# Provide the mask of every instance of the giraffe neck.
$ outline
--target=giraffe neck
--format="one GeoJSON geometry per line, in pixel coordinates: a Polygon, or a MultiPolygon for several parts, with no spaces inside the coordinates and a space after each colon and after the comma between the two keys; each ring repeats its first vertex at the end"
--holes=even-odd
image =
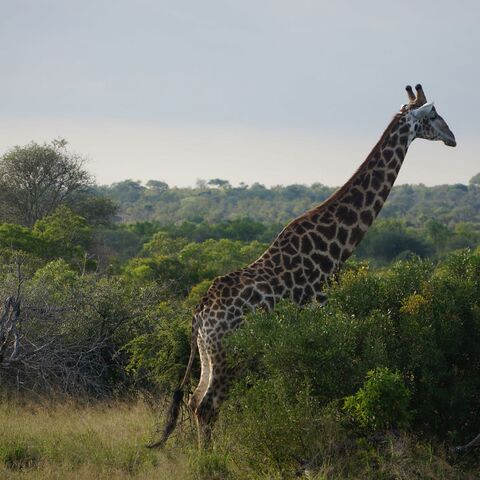
{"type": "Polygon", "coordinates": [[[297,303],[301,303],[313,295],[320,299],[323,282],[351,255],[353,250],[363,237],[381,209],[394,183],[406,154],[409,145],[414,136],[412,124],[408,115],[398,114],[393,119],[374,148],[353,176],[327,200],[294,220],[282,231],[263,255],[250,267],[265,269],[272,284],[279,283],[278,288],[274,285],[275,293],[280,296],[291,296],[297,303]]]}
{"type": "Polygon", "coordinates": [[[248,303],[251,307],[266,299],[270,300],[263,306],[272,307],[276,299],[288,297],[301,304],[313,297],[320,302],[324,301],[323,287],[328,278],[351,254],[377,216],[390,192],[405,157],[409,145],[414,136],[413,124],[408,114],[397,114],[389,125],[375,147],[352,177],[326,201],[297,218],[284,228],[267,250],[259,259],[241,271],[245,278],[255,278],[263,293],[249,299],[248,303]]]}
{"type": "Polygon", "coordinates": [[[393,186],[401,167],[409,146],[413,138],[413,134],[408,115],[397,114],[388,126],[379,141],[359,168],[350,179],[327,200],[292,222],[297,225],[297,229],[307,228],[313,224],[326,241],[336,243],[338,247],[330,245],[329,252],[332,261],[337,266],[347,259],[363,237],[383,206],[393,186]]]}

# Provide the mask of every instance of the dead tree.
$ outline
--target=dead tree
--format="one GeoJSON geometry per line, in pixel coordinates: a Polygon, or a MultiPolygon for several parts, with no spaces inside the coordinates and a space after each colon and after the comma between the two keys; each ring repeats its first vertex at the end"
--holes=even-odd
{"type": "Polygon", "coordinates": [[[0,364],[1,368],[8,368],[13,363],[19,360],[19,333],[17,323],[20,316],[20,299],[15,296],[10,296],[5,300],[0,318],[0,364]]]}

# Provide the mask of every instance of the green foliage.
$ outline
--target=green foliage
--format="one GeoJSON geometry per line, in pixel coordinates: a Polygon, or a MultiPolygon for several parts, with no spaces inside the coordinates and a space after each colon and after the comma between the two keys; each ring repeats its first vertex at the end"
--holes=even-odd
{"type": "Polygon", "coordinates": [[[184,221],[178,224],[165,224],[160,228],[173,237],[184,237],[195,242],[202,242],[208,239],[225,239],[247,241],[257,240],[261,242],[270,242],[276,236],[283,226],[281,223],[275,224],[265,224],[248,217],[241,217],[228,220],[224,220],[217,223],[211,223],[204,220],[194,222],[192,221],[184,221]]]}
{"type": "Polygon", "coordinates": [[[117,200],[130,203],[134,202],[140,198],[143,192],[145,192],[146,188],[142,186],[140,182],[129,179],[112,184],[109,189],[109,196],[110,196],[117,200]]]}
{"type": "Polygon", "coordinates": [[[43,284],[46,295],[50,294],[60,299],[61,299],[63,294],[74,285],[74,283],[78,281],[78,277],[65,260],[61,259],[56,259],[46,264],[42,267],[36,270],[35,274],[33,275],[32,282],[34,285],[39,287],[43,284]]]}
{"type": "Polygon", "coordinates": [[[27,252],[35,256],[44,256],[47,249],[47,243],[41,239],[34,235],[34,233],[29,229],[16,224],[11,224],[5,223],[0,225],[0,244],[1,248],[27,252]]]}
{"type": "Polygon", "coordinates": [[[155,234],[150,241],[144,244],[141,253],[142,256],[171,256],[176,254],[189,243],[187,239],[180,237],[173,238],[167,233],[163,231],[155,233],[155,234]]]}
{"type": "Polygon", "coordinates": [[[271,241],[282,228],[282,224],[264,224],[248,218],[241,218],[212,224],[197,218],[195,222],[187,221],[177,224],[160,224],[156,222],[143,221],[132,224],[117,224],[95,229],[95,244],[96,250],[104,263],[108,262],[113,263],[124,262],[136,256],[173,255],[189,243],[201,243],[207,240],[219,240],[223,239],[248,243],[256,240],[261,243],[271,241]]]}
{"type": "MultiPolygon", "coordinates": [[[[322,407],[356,393],[363,386],[366,373],[378,367],[385,367],[401,375],[411,393],[412,427],[439,436],[457,435],[462,427],[462,436],[475,435],[480,428],[478,417],[472,413],[480,407],[478,396],[480,381],[477,373],[480,366],[480,353],[477,347],[480,340],[480,256],[467,250],[451,255],[436,267],[430,262],[417,259],[399,262],[386,271],[373,271],[362,265],[347,270],[329,290],[329,302],[324,308],[313,305],[300,309],[284,303],[272,314],[257,312],[229,340],[233,363],[247,367],[248,374],[241,381],[243,395],[254,401],[247,392],[270,385],[271,391],[279,389],[270,382],[281,380],[288,399],[294,400],[296,393],[308,388],[315,401],[322,407]]],[[[393,374],[379,374],[362,390],[365,401],[370,400],[367,394],[389,385],[401,404],[405,400],[393,374]]],[[[394,420],[386,410],[379,422],[384,424],[394,420]]],[[[401,407],[397,405],[397,425],[405,420],[401,407]]]]}
{"type": "Polygon", "coordinates": [[[330,195],[336,189],[316,183],[309,187],[301,185],[277,186],[268,189],[257,182],[249,187],[245,185],[232,188],[226,180],[214,179],[209,186],[207,182],[201,182],[195,189],[174,187],[158,189],[145,187],[139,182],[128,180],[102,188],[101,192],[119,203],[122,220],[129,222],[149,220],[158,222],[163,225],[180,223],[185,221],[196,222],[201,219],[210,224],[247,217],[251,217],[257,221],[283,224],[294,216],[301,213],[330,195]],[[149,208],[145,209],[146,204],[149,208]]]}
{"type": "Polygon", "coordinates": [[[431,253],[431,246],[424,241],[417,232],[411,229],[407,229],[400,221],[389,220],[385,221],[377,221],[369,230],[367,234],[354,253],[360,258],[374,258],[383,263],[388,263],[407,253],[423,257],[431,253]]]}
{"type": "Polygon", "coordinates": [[[242,267],[255,260],[266,249],[266,245],[255,241],[248,243],[224,239],[218,240],[211,239],[201,243],[191,243],[185,246],[179,253],[178,258],[186,267],[191,272],[195,272],[199,281],[208,278],[212,279],[216,276],[224,274],[242,267]]]}
{"type": "Polygon", "coordinates": [[[184,304],[186,307],[190,307],[192,309],[200,302],[203,296],[207,293],[208,289],[212,283],[210,279],[206,279],[193,286],[189,293],[188,297],[185,299],[184,304]]]}
{"type": "MultiPolygon", "coordinates": [[[[253,319],[248,321],[248,326],[235,333],[229,340],[235,353],[234,361],[251,368],[247,382],[266,377],[282,378],[291,395],[304,388],[305,381],[314,395],[325,404],[334,398],[342,397],[351,392],[353,381],[374,365],[366,359],[368,367],[362,366],[362,359],[356,351],[360,339],[365,333],[365,328],[351,317],[339,312],[332,312],[327,321],[319,321],[319,315],[324,318],[324,311],[319,306],[311,305],[300,311],[295,305],[284,303],[277,308],[274,314],[260,313],[254,314],[253,319]]],[[[370,350],[374,348],[381,350],[381,345],[365,346],[370,350]]],[[[377,335],[369,340],[373,341],[377,335]]]]}
{"type": "Polygon", "coordinates": [[[305,385],[296,392],[292,392],[287,379],[278,376],[261,379],[247,385],[238,384],[222,411],[215,433],[215,437],[222,450],[233,456],[244,471],[257,475],[261,478],[272,478],[274,472],[294,471],[299,467],[298,458],[307,458],[313,455],[328,427],[326,417],[319,407],[319,402],[305,385]]]}
{"type": "Polygon", "coordinates": [[[0,160],[0,202],[2,206],[2,219],[16,222],[31,227],[38,220],[52,213],[60,205],[68,201],[73,195],[86,190],[93,185],[90,175],[83,168],[83,160],[77,155],[67,152],[65,140],[54,140],[49,144],[45,143],[41,145],[33,142],[23,147],[17,146],[8,151],[0,160]]]}
{"type": "Polygon", "coordinates": [[[50,216],[38,221],[32,230],[15,224],[0,224],[0,248],[5,250],[9,249],[13,252],[22,252],[46,261],[56,258],[61,257],[76,265],[84,267],[84,257],[92,236],[90,228],[82,217],[75,214],[66,207],[62,206],[50,216]]]}
{"type": "Polygon", "coordinates": [[[436,220],[429,220],[426,224],[426,232],[429,238],[436,247],[440,250],[444,250],[446,247],[448,242],[454,234],[447,226],[436,220]]]}
{"type": "Polygon", "coordinates": [[[231,474],[228,465],[228,460],[225,454],[214,452],[198,452],[197,454],[193,455],[190,460],[190,480],[229,480],[234,478],[231,474]]]}
{"type": "Polygon", "coordinates": [[[154,385],[167,392],[177,384],[187,363],[190,352],[191,313],[192,312],[176,304],[163,302],[158,307],[155,313],[155,321],[146,332],[140,333],[124,346],[123,350],[128,353],[129,361],[126,369],[139,385],[150,386],[154,385]]]}
{"type": "Polygon", "coordinates": [[[71,196],[67,202],[67,206],[73,211],[84,218],[88,224],[88,225],[97,227],[102,226],[111,226],[119,207],[109,198],[99,195],[93,187],[85,191],[79,192],[71,196]]]}
{"type": "Polygon", "coordinates": [[[193,272],[189,272],[176,256],[166,256],[165,255],[147,258],[141,258],[135,257],[127,263],[124,269],[125,276],[136,281],[140,284],[145,281],[154,280],[173,295],[178,296],[182,296],[187,294],[188,290],[199,279],[193,272]]]}
{"type": "Polygon", "coordinates": [[[16,439],[8,443],[0,446],[0,461],[4,463],[10,470],[20,470],[26,468],[33,468],[38,464],[41,456],[38,448],[30,442],[23,442],[18,439],[16,439]]]}
{"type": "Polygon", "coordinates": [[[91,229],[84,218],[74,213],[67,206],[60,206],[54,213],[36,222],[33,229],[33,234],[49,245],[48,254],[50,258],[60,257],[75,261],[79,261],[85,256],[86,250],[89,246],[92,240],[92,234],[91,229]]]}
{"type": "Polygon", "coordinates": [[[393,372],[386,368],[377,368],[368,372],[364,386],[353,395],[346,398],[344,402],[344,409],[354,422],[361,427],[374,430],[384,429],[399,428],[407,426],[411,415],[409,408],[411,394],[405,385],[399,372],[393,372]]]}
{"type": "Polygon", "coordinates": [[[201,243],[186,243],[184,238],[171,239],[163,232],[159,232],[144,247],[144,255],[151,254],[152,256],[140,258],[136,257],[129,261],[125,267],[124,271],[127,276],[141,281],[147,279],[154,279],[165,287],[173,294],[179,296],[186,296],[194,285],[206,280],[213,280],[216,276],[224,274],[244,266],[256,259],[265,250],[266,245],[254,241],[249,243],[224,239],[218,240],[211,239],[201,243]]]}
{"type": "MultiPolygon", "coordinates": [[[[155,221],[163,225],[177,225],[186,221],[198,223],[198,219],[203,219],[208,224],[215,224],[244,217],[267,224],[284,224],[313,206],[319,204],[334,192],[334,188],[315,183],[310,186],[300,185],[276,186],[269,188],[259,184],[234,186],[219,189],[215,179],[211,189],[206,181],[193,188],[165,187],[158,189],[143,186],[138,182],[126,181],[101,189],[102,193],[109,196],[119,203],[122,220],[126,222],[155,221]]],[[[382,219],[400,219],[410,226],[423,227],[428,220],[436,220],[451,228],[458,222],[480,223],[480,213],[478,207],[480,192],[474,176],[468,185],[444,185],[429,187],[422,185],[401,185],[393,188],[388,201],[380,214],[382,219]]]]}
{"type": "Polygon", "coordinates": [[[61,257],[80,270],[91,269],[96,263],[86,258],[92,256],[88,253],[92,246],[94,233],[91,227],[83,217],[75,213],[63,204],[51,214],[37,221],[32,229],[15,224],[0,224],[0,249],[10,249],[15,252],[22,252],[46,261],[61,257]]]}

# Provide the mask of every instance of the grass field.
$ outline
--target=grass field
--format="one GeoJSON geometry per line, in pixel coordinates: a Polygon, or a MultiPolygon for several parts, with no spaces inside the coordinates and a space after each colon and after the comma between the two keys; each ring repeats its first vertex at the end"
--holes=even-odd
{"type": "Polygon", "coordinates": [[[72,403],[36,404],[32,402],[20,405],[10,401],[0,404],[0,479],[7,479],[124,479],[162,479],[185,478],[188,464],[180,449],[173,454],[170,450],[160,451],[148,450],[145,446],[152,432],[155,419],[152,411],[144,402],[82,405],[72,403]]]}
{"type": "MultiPolygon", "coordinates": [[[[164,450],[150,450],[145,447],[153,432],[157,416],[144,401],[99,403],[86,405],[70,402],[14,402],[10,400],[0,403],[0,479],[4,480],[125,479],[133,480],[148,479],[168,480],[175,479],[209,480],[274,479],[295,478],[294,474],[273,470],[269,473],[257,471],[242,454],[246,450],[234,440],[226,440],[220,431],[213,451],[201,454],[196,451],[194,437],[173,438],[164,450]]],[[[369,479],[408,479],[457,480],[478,478],[478,471],[471,461],[461,461],[454,464],[447,459],[447,450],[441,446],[434,447],[406,435],[390,441],[379,449],[369,445],[357,446],[349,453],[326,454],[310,477],[318,480],[369,479]]]]}

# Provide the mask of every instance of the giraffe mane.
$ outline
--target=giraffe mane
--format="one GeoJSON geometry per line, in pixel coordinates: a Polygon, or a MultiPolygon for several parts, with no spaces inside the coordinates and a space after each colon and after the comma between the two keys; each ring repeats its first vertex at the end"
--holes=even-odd
{"type": "Polygon", "coordinates": [[[367,166],[377,150],[381,147],[391,131],[394,125],[396,124],[403,114],[403,112],[398,112],[392,119],[386,128],[379,140],[375,145],[364,161],[344,185],[337,189],[333,194],[318,205],[310,209],[289,223],[286,228],[309,217],[313,212],[318,213],[326,208],[345,194],[351,186],[358,174],[368,167],[367,166]]]}

